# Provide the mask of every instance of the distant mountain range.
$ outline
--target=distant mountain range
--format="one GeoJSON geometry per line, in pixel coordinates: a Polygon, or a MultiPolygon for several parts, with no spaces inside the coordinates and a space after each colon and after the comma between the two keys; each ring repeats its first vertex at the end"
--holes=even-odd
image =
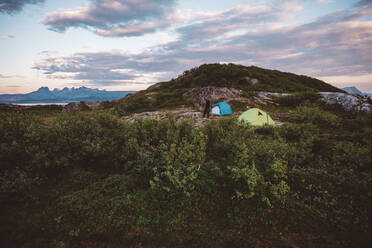
{"type": "Polygon", "coordinates": [[[0,103],[12,104],[33,103],[59,103],[68,102],[91,101],[108,101],[117,100],[124,97],[129,93],[135,93],[135,91],[109,91],[89,88],[85,87],[75,88],[67,88],[50,90],[48,87],[41,87],[36,91],[26,94],[4,94],[0,95],[0,103]]]}
{"type": "Polygon", "coordinates": [[[363,96],[367,96],[372,97],[372,94],[368,93],[362,92],[354,86],[350,87],[346,87],[341,89],[347,92],[347,93],[352,94],[363,96]]]}

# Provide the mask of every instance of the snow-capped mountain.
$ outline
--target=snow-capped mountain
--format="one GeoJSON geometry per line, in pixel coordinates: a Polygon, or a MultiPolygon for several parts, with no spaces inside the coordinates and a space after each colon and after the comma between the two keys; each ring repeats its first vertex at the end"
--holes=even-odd
{"type": "Polygon", "coordinates": [[[116,100],[125,97],[129,93],[134,93],[134,91],[109,91],[89,88],[85,87],[75,88],[71,88],[55,89],[51,91],[48,87],[41,87],[36,91],[26,94],[6,94],[0,95],[0,103],[29,103],[40,102],[47,103],[66,102],[89,101],[107,101],[116,100]]]}

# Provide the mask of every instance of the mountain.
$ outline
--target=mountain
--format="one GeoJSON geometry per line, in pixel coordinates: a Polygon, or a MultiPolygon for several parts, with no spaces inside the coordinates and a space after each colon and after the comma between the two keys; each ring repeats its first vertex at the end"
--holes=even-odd
{"type": "Polygon", "coordinates": [[[362,92],[359,90],[354,86],[350,87],[346,87],[341,89],[347,92],[347,93],[352,94],[363,96],[367,96],[372,97],[372,94],[367,93],[363,92],[362,92]]]}
{"type": "Polygon", "coordinates": [[[210,96],[216,98],[223,98],[223,95],[236,94],[233,92],[239,92],[238,94],[243,97],[248,97],[257,94],[257,92],[275,92],[279,93],[302,92],[338,92],[345,93],[344,91],[320,80],[302,75],[298,75],[291,73],[265,69],[253,66],[245,66],[233,64],[205,64],[187,71],[178,77],[169,81],[157,83],[146,90],[138,92],[117,102],[115,107],[120,114],[125,115],[162,109],[173,109],[182,106],[193,106],[192,100],[187,97],[189,95],[195,95],[199,98],[206,96],[210,96]],[[194,89],[199,89],[199,92],[190,92],[194,89]]]}
{"type": "Polygon", "coordinates": [[[363,96],[365,94],[363,93],[354,86],[350,87],[346,87],[341,89],[343,90],[350,94],[354,94],[363,96]]]}
{"type": "Polygon", "coordinates": [[[48,87],[41,87],[36,91],[26,94],[6,94],[0,95],[0,103],[45,103],[68,102],[91,101],[108,101],[117,100],[124,97],[129,93],[136,93],[133,91],[109,91],[89,88],[85,87],[75,88],[71,88],[55,89],[51,91],[48,87]]]}

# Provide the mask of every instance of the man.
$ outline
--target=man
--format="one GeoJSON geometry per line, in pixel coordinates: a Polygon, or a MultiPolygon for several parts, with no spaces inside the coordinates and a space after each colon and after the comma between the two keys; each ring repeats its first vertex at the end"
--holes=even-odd
{"type": "Polygon", "coordinates": [[[208,98],[206,97],[204,98],[205,102],[205,106],[203,115],[203,119],[204,118],[206,114],[208,119],[209,118],[210,108],[210,102],[208,98]]]}

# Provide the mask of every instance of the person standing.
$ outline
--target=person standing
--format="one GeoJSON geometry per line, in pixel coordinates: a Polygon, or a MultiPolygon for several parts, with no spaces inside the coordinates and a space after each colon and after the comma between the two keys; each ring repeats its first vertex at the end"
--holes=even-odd
{"type": "Polygon", "coordinates": [[[207,114],[207,118],[209,118],[210,110],[210,104],[211,106],[210,101],[207,96],[206,98],[205,96],[204,101],[205,99],[205,106],[203,115],[203,119],[207,114]]]}

